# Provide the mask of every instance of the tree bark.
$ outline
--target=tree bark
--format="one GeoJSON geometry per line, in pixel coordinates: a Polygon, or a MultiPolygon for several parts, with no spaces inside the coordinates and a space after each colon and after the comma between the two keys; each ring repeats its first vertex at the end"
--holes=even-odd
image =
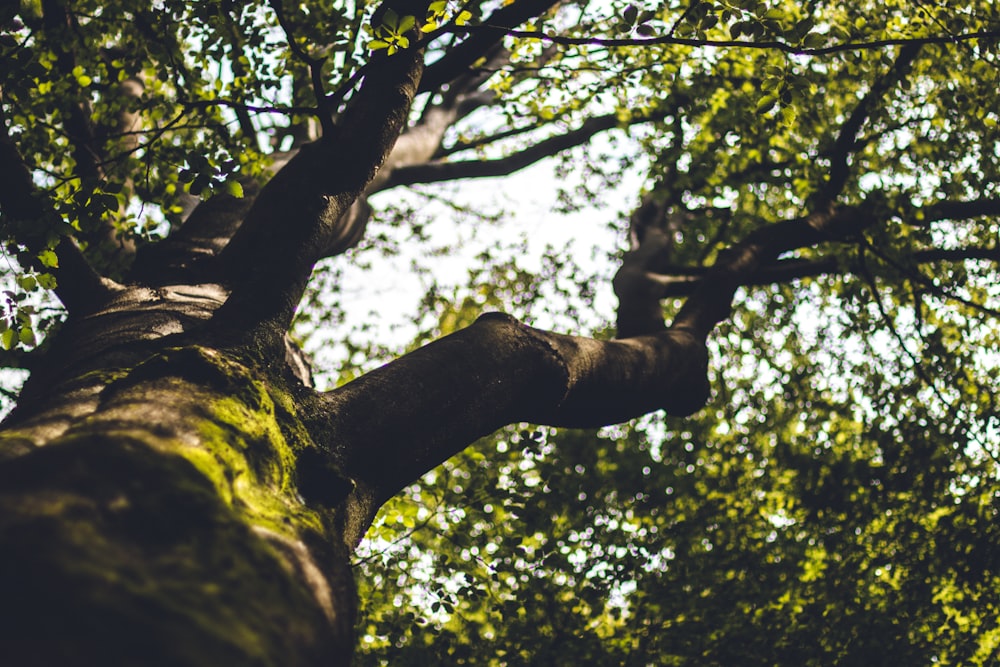
{"type": "Polygon", "coordinates": [[[347,664],[353,646],[354,594],[348,563],[348,547],[340,538],[344,510],[328,503],[333,494],[347,495],[348,483],[333,472],[302,471],[299,461],[313,461],[316,447],[295,407],[304,388],[278,361],[196,342],[211,338],[203,324],[224,295],[218,288],[130,291],[85,319],[71,321],[26,387],[20,405],[0,433],[0,649],[7,665],[290,665],[347,664]],[[320,495],[309,490],[325,483],[320,495]]]}

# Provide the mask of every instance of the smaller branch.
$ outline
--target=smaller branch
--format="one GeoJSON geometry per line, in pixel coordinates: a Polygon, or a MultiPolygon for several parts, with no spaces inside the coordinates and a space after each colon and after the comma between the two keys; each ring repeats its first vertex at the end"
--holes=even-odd
{"type": "Polygon", "coordinates": [[[515,128],[466,142],[457,142],[451,146],[440,150],[434,155],[435,159],[439,159],[463,151],[470,150],[503,140],[541,129],[545,125],[541,124],[534,124],[523,127],[515,128]]]}
{"type": "Polygon", "coordinates": [[[560,0],[516,0],[491,14],[481,26],[455,26],[449,29],[456,33],[471,32],[470,36],[449,51],[437,61],[428,65],[421,80],[419,92],[435,91],[464,73],[479,59],[488,53],[507,36],[511,34],[511,29],[544,13],[557,4],[560,0]]]}
{"type": "Polygon", "coordinates": [[[831,164],[828,180],[820,194],[820,206],[834,201],[843,189],[850,175],[849,159],[858,146],[858,135],[863,125],[868,120],[882,96],[897,82],[902,79],[922,47],[920,43],[907,43],[901,49],[897,58],[888,72],[873,83],[867,94],[858,102],[850,116],[841,127],[839,133],[829,154],[831,164]]]}
{"type": "Polygon", "coordinates": [[[859,272],[867,284],[881,318],[905,356],[910,360],[911,366],[919,379],[927,386],[951,416],[953,423],[960,424],[964,422],[954,404],[946,399],[941,393],[933,379],[927,372],[922,361],[910,350],[887,310],[880,295],[875,278],[868,269],[864,256],[864,248],[859,246],[857,263],[860,268],[859,272]]]}
{"type": "MultiPolygon", "coordinates": [[[[824,275],[857,274],[860,269],[852,263],[844,263],[834,256],[815,260],[801,259],[785,259],[763,267],[748,276],[741,282],[741,286],[759,286],[790,282],[794,280],[824,275]]],[[[710,271],[712,267],[690,266],[664,267],[662,272],[649,274],[650,280],[656,281],[660,287],[659,298],[673,298],[689,296],[695,292],[710,271]]],[[[1000,248],[988,247],[970,247],[958,249],[928,249],[915,252],[906,257],[905,261],[918,265],[969,260],[983,260],[1000,262],[1000,248]]]]}
{"type": "MultiPolygon", "coordinates": [[[[887,264],[921,285],[931,292],[946,299],[955,301],[995,318],[1000,318],[1000,312],[960,296],[940,286],[936,280],[929,278],[914,268],[904,265],[900,262],[875,248],[867,239],[862,239],[862,247],[869,250],[887,264]]],[[[963,257],[960,259],[987,259],[995,261],[1000,257],[1000,249],[993,249],[987,256],[975,257],[963,257]]]]}
{"type": "Polygon", "coordinates": [[[749,234],[741,241],[721,252],[717,260],[682,307],[673,321],[672,328],[689,331],[700,340],[705,340],[717,324],[729,317],[733,298],[737,289],[764,266],[774,262],[781,253],[827,241],[848,239],[875,222],[874,218],[862,208],[844,208],[836,209],[832,207],[807,216],[760,227],[749,234]]]}
{"type": "MultiPolygon", "coordinates": [[[[584,144],[597,134],[618,126],[620,122],[615,114],[588,118],[578,129],[543,140],[527,148],[500,159],[479,161],[473,160],[450,162],[433,162],[424,164],[398,168],[388,178],[382,189],[400,186],[472,178],[486,178],[508,175],[562,151],[584,144]]],[[[633,124],[656,120],[657,115],[633,120],[633,124]]]]}
{"type": "Polygon", "coordinates": [[[200,109],[215,106],[221,106],[254,113],[264,113],[288,116],[301,115],[317,115],[318,110],[314,107],[262,105],[254,105],[224,98],[214,98],[207,100],[180,100],[179,104],[188,109],[200,109]]]}
{"type": "Polygon", "coordinates": [[[307,53],[299,46],[294,37],[292,29],[287,20],[284,10],[283,0],[269,0],[278,22],[285,36],[290,50],[295,57],[307,66],[319,112],[319,120],[324,134],[331,135],[335,130],[331,105],[328,104],[322,69],[327,58],[314,58],[307,53]]]}
{"type": "MultiPolygon", "coordinates": [[[[637,39],[623,38],[577,38],[554,35],[540,31],[506,30],[506,36],[525,39],[534,39],[565,46],[643,47],[659,45],[674,45],[713,48],[739,48],[761,50],[775,50],[793,55],[808,56],[820,56],[852,51],[877,50],[892,46],[936,44],[948,44],[979,39],[1000,39],[1000,31],[982,31],[952,35],[938,35],[915,38],[895,38],[858,42],[850,42],[817,48],[803,48],[779,41],[766,41],[754,42],[738,40],[718,40],[683,38],[667,36],[637,39]]],[[[495,30],[496,26],[485,24],[474,26],[462,26],[465,31],[495,30]]]]}
{"type": "Polygon", "coordinates": [[[79,314],[85,314],[102,303],[112,293],[114,283],[101,277],[90,265],[73,241],[66,236],[61,239],[55,249],[60,265],[55,268],[42,267],[35,256],[48,246],[48,229],[43,221],[55,219],[56,212],[45,205],[32,180],[30,171],[9,134],[6,121],[0,109],[0,210],[2,214],[4,236],[26,247],[30,256],[25,259],[28,265],[40,271],[53,273],[57,282],[55,293],[69,311],[79,314]]]}

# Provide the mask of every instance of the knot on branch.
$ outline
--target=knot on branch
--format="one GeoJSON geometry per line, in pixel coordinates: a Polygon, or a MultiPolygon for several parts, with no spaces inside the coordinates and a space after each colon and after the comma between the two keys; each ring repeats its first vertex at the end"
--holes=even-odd
{"type": "MultiPolygon", "coordinates": [[[[668,232],[658,226],[642,227],[639,246],[625,254],[621,265],[613,280],[613,289],[619,300],[617,319],[618,338],[625,338],[658,332],[665,328],[661,306],[662,288],[657,276],[657,266],[668,262],[672,241],[668,232]]],[[[633,233],[640,231],[633,225],[633,233]]]]}
{"type": "Polygon", "coordinates": [[[668,415],[680,417],[690,416],[704,407],[711,393],[711,388],[708,376],[708,366],[709,358],[706,344],[690,332],[681,328],[672,328],[665,332],[675,346],[674,358],[677,366],[673,371],[675,389],[667,395],[662,407],[668,415]]]}

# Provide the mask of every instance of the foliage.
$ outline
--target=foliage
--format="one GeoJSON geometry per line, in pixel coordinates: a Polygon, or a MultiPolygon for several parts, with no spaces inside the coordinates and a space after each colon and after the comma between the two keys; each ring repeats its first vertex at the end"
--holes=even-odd
{"type": "MultiPolygon", "coordinates": [[[[935,363],[920,362],[943,389],[957,373],[967,381],[960,415],[918,379],[907,353],[888,344],[865,350],[886,324],[860,299],[853,308],[823,293],[845,289],[834,279],[757,291],[718,337],[714,357],[727,360],[714,382],[719,391],[710,408],[692,420],[651,418],[598,433],[524,427],[503,430],[446,463],[385,508],[359,557],[362,614],[359,665],[468,664],[472,665],[871,664],[991,664],[1000,646],[995,592],[998,578],[996,409],[989,389],[999,365],[994,357],[977,373],[959,371],[973,367],[976,344],[935,363]],[[858,352],[839,357],[832,345],[858,352]]],[[[988,345],[995,333],[981,328],[977,342],[988,345]]]]}
{"type": "MultiPolygon", "coordinates": [[[[715,339],[716,395],[709,409],[691,420],[653,418],[596,433],[524,427],[503,430],[443,465],[386,507],[359,560],[363,609],[360,665],[982,664],[994,664],[1000,643],[994,592],[1000,582],[997,488],[998,436],[995,262],[973,260],[926,269],[911,256],[918,248],[997,244],[994,218],[922,225],[920,208],[948,198],[989,198],[997,194],[997,52],[994,43],[928,46],[909,71],[895,79],[858,138],[841,200],[891,208],[891,222],[836,255],[837,265],[856,267],[856,274],[749,290],[715,339]]],[[[672,45],[641,51],[580,45],[560,51],[536,81],[510,84],[509,122],[594,113],[581,99],[617,105],[619,115],[666,113],[663,123],[629,130],[652,159],[653,196],[690,212],[673,250],[677,264],[699,264],[764,220],[796,215],[823,194],[839,129],[876,80],[893,78],[893,50],[847,51],[822,58],[773,50],[713,50],[672,45]],[[722,207],[724,216],[701,215],[722,207]]],[[[892,2],[837,5],[693,3],[685,19],[630,5],[620,17],[620,31],[645,24],[704,39],[779,39],[804,50],[923,34],[973,32],[996,20],[996,9],[967,2],[960,10],[892,2]]],[[[495,283],[487,279],[440,315],[444,331],[474,315],[476,294],[495,283]]],[[[601,18],[566,23],[565,35],[594,35],[601,18]]]]}

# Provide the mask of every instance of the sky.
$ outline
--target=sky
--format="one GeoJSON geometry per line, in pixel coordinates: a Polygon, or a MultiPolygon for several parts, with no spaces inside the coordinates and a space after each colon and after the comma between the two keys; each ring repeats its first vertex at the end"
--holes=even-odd
{"type": "MultiPolygon", "coordinates": [[[[464,219],[445,203],[432,201],[421,210],[434,221],[426,226],[429,243],[416,245],[401,244],[399,254],[385,256],[373,249],[327,261],[339,271],[343,321],[313,337],[306,348],[312,355],[321,385],[327,383],[346,353],[338,341],[366,325],[366,336],[394,350],[411,342],[419,330],[412,317],[433,280],[440,287],[465,286],[470,268],[480,263],[477,256],[489,249],[500,255],[523,242],[523,251],[516,251],[518,268],[534,272],[541,270],[546,256],[555,252],[571,257],[585,272],[607,277],[594,285],[596,296],[592,309],[594,327],[613,321],[616,304],[610,281],[618,264],[607,255],[623,247],[623,236],[608,223],[626,219],[637,202],[645,171],[638,164],[624,174],[619,187],[602,193],[601,201],[586,202],[578,212],[558,213],[556,160],[547,159],[509,176],[490,179],[469,179],[429,189],[457,206],[490,212],[503,211],[498,223],[487,223],[464,219]],[[426,248],[449,246],[448,254],[427,258],[426,248]],[[414,263],[426,267],[426,274],[414,269],[414,263]]],[[[529,324],[542,328],[560,328],[560,319],[541,309],[529,324]]],[[[371,200],[376,209],[405,194],[395,190],[379,194],[371,200]]]]}

